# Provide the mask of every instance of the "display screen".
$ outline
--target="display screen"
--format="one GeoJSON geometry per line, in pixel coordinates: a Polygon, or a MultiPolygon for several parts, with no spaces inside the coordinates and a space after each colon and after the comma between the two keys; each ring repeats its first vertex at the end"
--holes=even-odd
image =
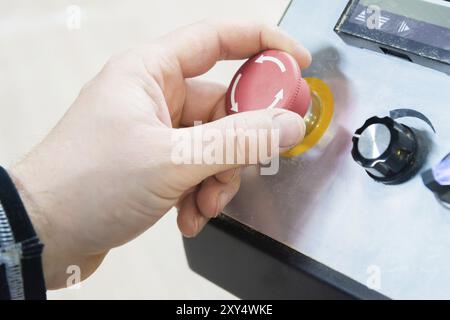
{"type": "Polygon", "coordinates": [[[376,29],[392,34],[442,49],[450,50],[450,2],[445,0],[360,0],[350,19],[352,23],[361,24],[373,23],[374,16],[376,19],[376,29]]]}

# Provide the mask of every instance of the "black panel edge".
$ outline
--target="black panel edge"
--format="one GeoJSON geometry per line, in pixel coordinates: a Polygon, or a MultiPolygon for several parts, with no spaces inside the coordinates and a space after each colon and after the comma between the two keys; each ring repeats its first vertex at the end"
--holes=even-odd
{"type": "Polygon", "coordinates": [[[184,239],[184,244],[190,268],[201,275],[241,298],[248,299],[350,299],[377,300],[385,300],[389,298],[322,264],[271,238],[248,227],[225,215],[221,215],[220,217],[210,222],[197,239],[184,239]],[[241,265],[253,270],[249,272],[235,267],[241,265]],[[251,257],[250,261],[244,257],[251,257]],[[225,259],[223,253],[228,255],[225,259]],[[268,274],[271,279],[266,279],[268,274]],[[247,288],[249,284],[253,288],[247,288]]]}

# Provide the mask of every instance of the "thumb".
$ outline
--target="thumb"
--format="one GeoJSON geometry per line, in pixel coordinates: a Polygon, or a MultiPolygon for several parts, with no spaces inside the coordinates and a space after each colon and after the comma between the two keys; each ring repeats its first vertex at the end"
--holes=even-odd
{"type": "Polygon", "coordinates": [[[306,129],[304,121],[298,114],[282,109],[266,109],[241,113],[226,117],[213,122],[189,128],[179,129],[177,133],[190,140],[191,152],[188,152],[192,161],[187,167],[192,178],[192,185],[198,184],[208,177],[231,169],[259,163],[266,163],[272,158],[290,149],[303,140],[306,129]]]}

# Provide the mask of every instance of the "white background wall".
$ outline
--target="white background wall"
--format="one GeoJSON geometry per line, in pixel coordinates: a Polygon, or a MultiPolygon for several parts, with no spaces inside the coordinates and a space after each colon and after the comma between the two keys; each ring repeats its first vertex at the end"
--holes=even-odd
{"type": "MultiPolygon", "coordinates": [[[[175,28],[208,17],[218,17],[224,19],[264,20],[275,24],[281,16],[289,1],[285,0],[119,0],[16,0],[0,2],[0,165],[9,166],[25,155],[28,150],[42,139],[68,108],[77,95],[81,86],[96,74],[111,54],[150,40],[175,28]],[[66,8],[73,4],[77,5],[82,9],[81,29],[70,31],[66,26],[66,8]]],[[[80,289],[71,289],[49,292],[49,299],[227,299],[233,296],[190,270],[187,264],[180,234],[176,227],[175,214],[173,210],[155,226],[133,242],[112,251],[94,275],[82,284],[80,289]]],[[[205,76],[209,79],[228,83],[241,62],[228,62],[220,64],[205,76]]]]}

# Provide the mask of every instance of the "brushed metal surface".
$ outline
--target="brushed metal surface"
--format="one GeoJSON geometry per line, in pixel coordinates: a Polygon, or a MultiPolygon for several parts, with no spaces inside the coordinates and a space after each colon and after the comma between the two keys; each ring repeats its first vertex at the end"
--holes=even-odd
{"type": "MultiPolygon", "coordinates": [[[[424,186],[419,176],[400,186],[387,186],[373,181],[351,158],[351,138],[356,129],[362,126],[366,119],[375,115],[385,116],[394,108],[414,108],[428,116],[434,124],[438,134],[430,134],[430,154],[426,168],[439,162],[450,150],[450,78],[444,74],[400,59],[346,45],[332,30],[347,2],[343,0],[332,1],[324,0],[294,0],[281,25],[289,33],[311,50],[314,61],[311,67],[305,71],[305,76],[321,78],[330,85],[335,97],[336,113],[331,128],[318,146],[301,156],[281,161],[279,174],[272,176],[260,176],[258,168],[249,168],[244,171],[241,191],[225,211],[227,215],[364,284],[372,284],[382,293],[392,298],[450,298],[450,211],[444,209],[424,186]]],[[[421,120],[403,118],[400,122],[422,130],[429,130],[421,120]]]]}
{"type": "Polygon", "coordinates": [[[358,149],[360,153],[364,158],[369,159],[375,159],[381,156],[388,148],[390,144],[391,140],[391,135],[389,129],[383,124],[372,124],[363,131],[359,138],[358,143],[358,149]]]}

